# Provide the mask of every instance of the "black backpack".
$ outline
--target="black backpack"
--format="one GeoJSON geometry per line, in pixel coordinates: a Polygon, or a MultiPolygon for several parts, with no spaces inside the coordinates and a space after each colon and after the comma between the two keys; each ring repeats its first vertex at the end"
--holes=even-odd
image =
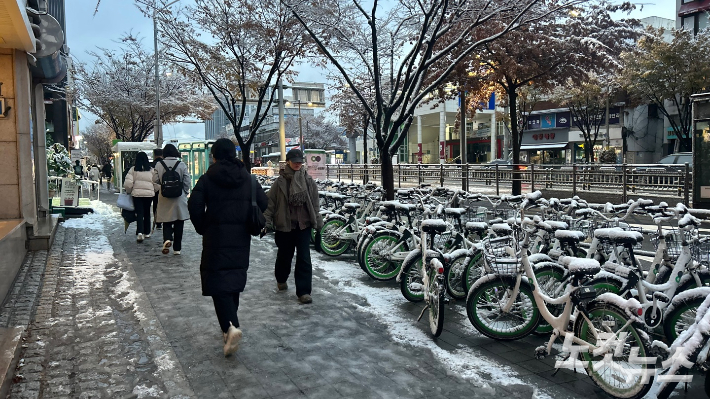
{"type": "Polygon", "coordinates": [[[161,193],[163,197],[170,198],[177,198],[181,196],[183,192],[183,186],[182,179],[180,175],[176,170],[180,160],[178,160],[170,170],[162,160],[159,161],[165,170],[162,177],[161,182],[161,193]]]}

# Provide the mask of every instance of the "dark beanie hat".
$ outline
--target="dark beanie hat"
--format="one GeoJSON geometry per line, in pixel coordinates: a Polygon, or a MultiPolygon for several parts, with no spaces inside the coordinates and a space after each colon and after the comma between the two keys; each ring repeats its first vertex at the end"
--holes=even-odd
{"type": "Polygon", "coordinates": [[[216,140],[211,149],[212,156],[217,160],[223,160],[228,159],[232,160],[236,158],[236,148],[234,144],[231,140],[225,138],[221,138],[216,140]]]}

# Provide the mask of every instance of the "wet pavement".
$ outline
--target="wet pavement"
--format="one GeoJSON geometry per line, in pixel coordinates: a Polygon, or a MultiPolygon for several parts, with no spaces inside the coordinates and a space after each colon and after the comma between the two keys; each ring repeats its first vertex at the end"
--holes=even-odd
{"type": "MultiPolygon", "coordinates": [[[[222,337],[210,298],[201,296],[199,270],[201,239],[188,222],[181,255],[161,255],[160,231],[140,245],[135,242],[132,225],[126,235],[119,215],[102,208],[101,213],[65,222],[59,229],[51,251],[34,253],[26,260],[12,295],[0,312],[0,327],[29,324],[9,398],[179,398],[186,397],[209,398],[468,398],[501,396],[525,398],[538,397],[570,398],[607,397],[585,374],[562,370],[553,376],[555,357],[535,360],[533,351],[547,339],[533,336],[517,341],[499,343],[478,334],[467,319],[462,301],[447,305],[445,331],[439,339],[430,338],[426,317],[416,322],[423,305],[406,302],[395,282],[372,282],[358,267],[353,257],[329,258],[313,252],[314,274],[313,305],[299,305],[291,277],[288,292],[277,292],[272,270],[276,252],[272,236],[253,240],[247,288],[240,298],[239,320],[245,336],[235,357],[222,356],[222,337]]],[[[679,398],[701,397],[701,379],[686,393],[677,389],[679,398]]],[[[115,203],[116,196],[103,195],[105,203],[115,203]]]]}

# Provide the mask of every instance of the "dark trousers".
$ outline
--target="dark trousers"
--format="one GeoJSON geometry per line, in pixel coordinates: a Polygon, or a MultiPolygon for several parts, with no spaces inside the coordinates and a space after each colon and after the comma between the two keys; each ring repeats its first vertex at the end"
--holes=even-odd
{"type": "MultiPolygon", "coordinates": [[[[157,193],[156,194],[153,198],[152,208],[153,210],[153,212],[154,216],[157,212],[157,210],[159,195],[161,194],[157,193]]],[[[156,228],[162,228],[162,223],[157,223],[156,221],[156,228]]]]}
{"type": "Polygon", "coordinates": [[[136,214],[136,234],[150,234],[151,230],[151,207],[152,197],[133,197],[134,206],[136,214]]]}
{"type": "Polygon", "coordinates": [[[224,333],[227,332],[231,322],[234,327],[239,328],[237,312],[239,304],[239,297],[240,293],[235,293],[233,294],[225,294],[216,296],[212,296],[217,317],[221,328],[224,333]]]}
{"type": "Polygon", "coordinates": [[[289,232],[275,231],[275,242],[278,248],[275,269],[275,276],[278,283],[285,283],[289,276],[291,269],[291,262],[296,251],[296,259],[294,275],[297,296],[310,295],[312,288],[312,267],[310,255],[310,243],[311,227],[303,230],[294,229],[289,232]]]}
{"type": "Polygon", "coordinates": [[[180,220],[175,221],[163,223],[163,241],[171,240],[174,251],[180,251],[184,225],[184,221],[180,220]]]}

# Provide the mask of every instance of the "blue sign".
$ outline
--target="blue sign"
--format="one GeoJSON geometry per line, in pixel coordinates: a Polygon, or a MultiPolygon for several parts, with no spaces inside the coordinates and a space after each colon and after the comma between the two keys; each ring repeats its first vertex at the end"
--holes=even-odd
{"type": "Polygon", "coordinates": [[[556,126],[556,114],[553,113],[549,114],[541,115],[541,127],[542,129],[551,128],[555,128],[556,126]]]}
{"type": "Polygon", "coordinates": [[[237,152],[241,151],[241,150],[240,146],[236,146],[236,150],[237,152]]]}
{"type": "Polygon", "coordinates": [[[494,91],[491,95],[491,96],[488,103],[488,110],[495,110],[495,104],[496,100],[495,93],[494,91]]]}

